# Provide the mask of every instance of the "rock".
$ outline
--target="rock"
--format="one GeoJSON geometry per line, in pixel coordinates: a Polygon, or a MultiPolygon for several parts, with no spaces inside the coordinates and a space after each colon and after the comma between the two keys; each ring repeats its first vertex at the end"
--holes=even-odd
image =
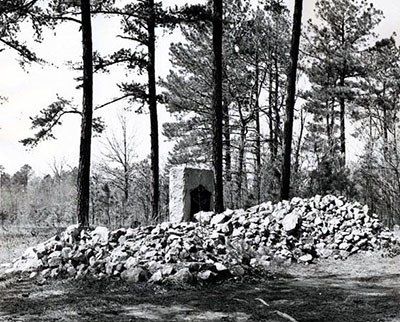
{"type": "Polygon", "coordinates": [[[33,272],[29,275],[29,279],[33,279],[33,278],[37,277],[38,273],[36,271],[34,272],[33,272]]]}
{"type": "Polygon", "coordinates": [[[34,247],[31,247],[27,248],[22,256],[23,259],[33,258],[37,258],[37,253],[34,247]]]}
{"type": "Polygon", "coordinates": [[[34,251],[35,250],[37,254],[43,255],[46,251],[46,247],[45,243],[41,243],[37,245],[34,247],[34,251]]]}
{"type": "Polygon", "coordinates": [[[317,226],[322,225],[323,223],[322,219],[318,216],[316,216],[314,221],[314,225],[317,226]]]}
{"type": "Polygon", "coordinates": [[[189,270],[189,268],[182,268],[173,275],[173,279],[178,282],[186,284],[193,284],[194,280],[194,278],[192,274],[189,270]]]}
{"type": "Polygon", "coordinates": [[[215,280],[217,275],[217,274],[209,270],[204,270],[206,271],[202,271],[197,274],[198,278],[203,281],[207,282],[211,282],[215,280]]]}
{"type": "Polygon", "coordinates": [[[169,265],[164,265],[163,269],[162,267],[162,272],[163,276],[166,276],[173,275],[176,271],[174,267],[175,266],[169,265]]]}
{"type": "Polygon", "coordinates": [[[298,260],[299,262],[304,263],[308,263],[312,261],[313,260],[313,256],[310,254],[307,254],[300,256],[298,260]]]}
{"type": "Polygon", "coordinates": [[[184,242],[183,245],[184,249],[189,252],[191,253],[195,253],[197,250],[197,248],[195,244],[194,243],[184,242]]]}
{"type": "Polygon", "coordinates": [[[273,259],[283,262],[296,261],[300,263],[309,263],[318,258],[329,258],[344,259],[361,250],[389,249],[399,242],[393,233],[383,227],[378,218],[373,214],[369,215],[361,204],[347,202],[343,197],[326,196],[322,198],[317,196],[310,199],[295,199],[289,202],[282,202],[275,205],[269,202],[246,210],[228,210],[218,216],[210,212],[196,214],[200,222],[189,222],[163,223],[156,225],[110,231],[104,227],[85,230],[74,226],[68,227],[65,232],[29,249],[7,269],[0,269],[0,274],[11,273],[18,271],[34,272],[38,270],[47,277],[66,276],[80,278],[89,275],[97,278],[116,277],[132,281],[149,281],[153,283],[163,283],[171,279],[184,283],[194,283],[196,278],[202,282],[215,282],[232,276],[241,276],[247,273],[251,273],[250,266],[267,269],[273,259]]]}
{"type": "Polygon", "coordinates": [[[130,256],[132,257],[129,257],[126,261],[125,265],[128,270],[131,269],[139,264],[139,261],[137,257],[136,257],[130,256]]]}
{"type": "Polygon", "coordinates": [[[339,208],[343,206],[344,204],[344,202],[340,199],[336,198],[334,201],[336,206],[337,207],[339,208]]]}
{"type": "Polygon", "coordinates": [[[386,231],[382,232],[380,235],[380,238],[390,240],[393,236],[394,235],[390,232],[384,232],[386,231]]]}
{"type": "Polygon", "coordinates": [[[48,259],[48,266],[52,268],[57,267],[61,265],[62,265],[62,260],[61,256],[59,257],[53,257],[48,259]]]}
{"type": "Polygon", "coordinates": [[[366,238],[360,240],[356,243],[356,247],[361,248],[362,248],[367,245],[368,241],[368,239],[364,239],[366,238]]]}
{"type": "Polygon", "coordinates": [[[152,251],[146,252],[145,254],[145,258],[148,259],[154,259],[158,254],[158,252],[154,250],[152,251]]]}
{"type": "Polygon", "coordinates": [[[224,214],[228,217],[232,217],[235,213],[237,211],[227,208],[229,209],[227,209],[222,213],[224,214]]]}
{"type": "Polygon", "coordinates": [[[233,226],[231,222],[226,222],[228,223],[218,224],[216,228],[218,232],[220,232],[226,235],[231,235],[233,231],[233,226]]]}
{"type": "Polygon", "coordinates": [[[78,240],[79,238],[80,230],[79,225],[75,224],[77,225],[72,225],[67,227],[63,234],[62,240],[63,239],[67,241],[67,242],[71,244],[78,240]]]}
{"type": "Polygon", "coordinates": [[[93,243],[107,244],[109,239],[109,230],[105,227],[97,226],[91,233],[93,243]]]}
{"type": "Polygon", "coordinates": [[[343,259],[346,259],[350,254],[349,252],[345,250],[341,250],[339,254],[341,255],[339,256],[343,259]]]}
{"type": "Polygon", "coordinates": [[[317,253],[321,258],[327,258],[331,256],[333,252],[333,250],[329,249],[319,249],[318,248],[317,253]]]}
{"type": "Polygon", "coordinates": [[[121,278],[129,282],[137,283],[140,282],[146,282],[149,278],[149,273],[144,268],[140,267],[133,267],[135,268],[124,270],[121,274],[121,278]]]}
{"type": "Polygon", "coordinates": [[[214,212],[210,211],[208,212],[202,211],[195,214],[194,215],[195,220],[200,223],[203,224],[209,224],[211,220],[211,219],[214,215],[214,212]]]}
{"type": "Polygon", "coordinates": [[[244,231],[245,230],[241,228],[243,227],[239,228],[235,228],[233,231],[231,236],[234,237],[241,237],[243,235],[244,231]]]}
{"type": "Polygon", "coordinates": [[[297,227],[299,223],[299,215],[294,211],[285,216],[282,221],[282,225],[284,230],[287,232],[293,232],[297,227]]]}
{"type": "Polygon", "coordinates": [[[75,268],[71,265],[67,267],[66,270],[67,274],[72,277],[72,276],[76,275],[76,271],[77,272],[75,268]]]}
{"type": "Polygon", "coordinates": [[[223,264],[218,262],[216,263],[215,264],[215,268],[217,272],[224,272],[228,271],[228,268],[223,264]]]}
{"type": "Polygon", "coordinates": [[[233,266],[231,270],[233,275],[236,276],[243,276],[246,272],[244,268],[242,268],[244,267],[240,265],[236,265],[234,266],[233,266]]]}
{"type": "Polygon", "coordinates": [[[250,266],[252,267],[256,267],[258,264],[258,258],[251,258],[250,261],[250,266]]]}
{"type": "Polygon", "coordinates": [[[47,269],[43,269],[40,273],[40,276],[44,278],[46,278],[50,276],[51,270],[50,268],[45,268],[47,269]]]}
{"type": "Polygon", "coordinates": [[[70,247],[64,247],[61,252],[61,254],[62,258],[66,259],[70,259],[71,258],[72,248],[70,247]]]}
{"type": "Polygon", "coordinates": [[[12,273],[13,269],[13,265],[10,263],[6,263],[4,264],[0,264],[0,279],[9,274],[12,273]]]}
{"type": "Polygon", "coordinates": [[[173,252],[167,252],[169,253],[165,254],[164,259],[166,263],[176,263],[178,260],[178,255],[173,252]]]}
{"type": "Polygon", "coordinates": [[[111,252],[111,255],[110,255],[113,261],[118,262],[126,261],[128,257],[127,251],[126,253],[123,249],[124,248],[118,247],[111,252]]]}
{"type": "Polygon", "coordinates": [[[230,218],[230,217],[223,213],[219,214],[217,214],[212,217],[210,223],[213,226],[220,224],[226,223],[230,218]]]}
{"type": "Polygon", "coordinates": [[[162,272],[163,271],[159,270],[157,271],[150,277],[149,282],[152,283],[158,283],[162,282],[163,278],[162,272]]]}

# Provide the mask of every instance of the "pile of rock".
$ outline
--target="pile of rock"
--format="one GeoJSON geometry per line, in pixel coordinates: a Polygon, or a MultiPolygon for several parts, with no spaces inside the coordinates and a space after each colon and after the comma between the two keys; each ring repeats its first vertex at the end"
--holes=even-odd
{"type": "MultiPolygon", "coordinates": [[[[293,198],[290,202],[282,202],[274,205],[270,202],[251,208],[246,211],[235,211],[227,224],[231,226],[232,230],[231,237],[232,241],[243,242],[249,246],[260,256],[254,256],[253,262],[263,257],[267,260],[272,257],[303,262],[310,262],[315,258],[321,257],[345,258],[360,251],[372,251],[390,247],[397,243],[397,240],[391,232],[381,224],[376,214],[370,214],[367,206],[363,206],[357,202],[346,202],[345,198],[328,195],[324,197],[318,196],[308,199],[293,198]]],[[[221,230],[221,225],[216,230],[221,230]]]]}
{"type": "Polygon", "coordinates": [[[163,223],[151,226],[115,230],[111,231],[104,227],[98,227],[92,230],[81,230],[76,226],[69,227],[60,235],[27,250],[24,255],[16,260],[7,272],[33,271],[32,276],[39,274],[44,277],[75,277],[92,276],[100,278],[109,276],[118,277],[134,282],[149,281],[155,283],[170,282],[181,282],[185,283],[217,281],[251,272],[253,268],[268,267],[273,260],[294,261],[309,263],[319,257],[344,258],[361,250],[370,251],[392,246],[397,242],[392,233],[381,225],[376,215],[369,214],[368,207],[332,196],[316,196],[309,199],[294,198],[289,202],[274,204],[268,202],[246,210],[228,210],[221,214],[202,212],[195,215],[197,222],[181,223],[163,223]]]}

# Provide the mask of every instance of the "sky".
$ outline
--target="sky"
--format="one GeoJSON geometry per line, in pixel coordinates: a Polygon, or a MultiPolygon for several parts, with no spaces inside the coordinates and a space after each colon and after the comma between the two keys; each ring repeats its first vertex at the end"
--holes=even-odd
{"type": "MultiPolygon", "coordinates": [[[[67,23],[59,26],[55,31],[45,31],[43,43],[33,42],[31,32],[27,28],[21,35],[40,57],[49,62],[44,65],[33,64],[22,70],[16,60],[16,55],[8,50],[0,52],[0,96],[7,96],[7,101],[0,105],[0,165],[5,166],[5,171],[12,174],[26,164],[31,165],[37,175],[41,176],[51,172],[51,168],[54,163],[75,167],[78,163],[80,124],[80,117],[75,115],[67,115],[62,124],[54,133],[57,139],[43,142],[33,149],[28,150],[18,141],[33,135],[34,131],[30,129],[31,123],[29,117],[37,115],[39,111],[55,101],[58,95],[71,100],[79,107],[81,103],[81,91],[75,89],[76,83],[74,78],[80,74],[65,65],[67,61],[79,62],[82,51],[78,24],[67,23]]],[[[95,18],[93,22],[93,48],[103,54],[112,54],[124,41],[115,37],[120,29],[118,20],[95,18]]],[[[93,141],[92,158],[94,164],[101,161],[104,148],[104,136],[119,135],[118,114],[124,113],[124,107],[131,107],[127,102],[103,108],[96,112],[96,116],[102,116],[108,126],[102,137],[95,137],[93,141]]],[[[121,67],[109,74],[94,75],[94,105],[100,105],[118,96],[119,91],[116,85],[122,79],[129,79],[121,67]]],[[[128,113],[130,133],[135,139],[135,146],[138,159],[146,157],[150,152],[150,127],[149,114],[128,113]]],[[[397,16],[400,11],[400,1],[388,0],[373,0],[374,6],[384,11],[385,18],[376,30],[381,37],[390,37],[395,30],[400,37],[400,21],[397,16]]],[[[178,30],[170,34],[159,31],[156,53],[156,69],[158,77],[165,77],[170,69],[168,49],[171,42],[181,40],[178,30]]],[[[172,120],[163,106],[159,106],[160,160],[161,165],[165,164],[168,152],[174,145],[161,136],[162,123],[172,120]]],[[[303,23],[314,16],[313,12],[315,0],[304,0],[303,23]]],[[[163,0],[164,5],[182,5],[188,0],[163,0]]],[[[348,143],[349,149],[354,149],[353,154],[361,153],[359,144],[354,141],[348,143]]],[[[294,0],[286,0],[288,7],[293,8],[294,0]]]]}

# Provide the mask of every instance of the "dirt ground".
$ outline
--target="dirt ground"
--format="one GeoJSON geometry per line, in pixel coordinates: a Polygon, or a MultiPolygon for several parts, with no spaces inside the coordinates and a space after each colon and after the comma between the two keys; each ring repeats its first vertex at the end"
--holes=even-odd
{"type": "Polygon", "coordinates": [[[0,282],[0,321],[28,322],[41,321],[108,321],[231,321],[290,321],[365,322],[369,321],[390,322],[400,321],[400,257],[385,258],[378,254],[365,254],[356,256],[346,261],[326,261],[318,264],[275,268],[274,278],[227,282],[222,284],[196,288],[169,288],[157,286],[131,285],[117,281],[40,281],[23,278],[5,279],[0,282]]]}

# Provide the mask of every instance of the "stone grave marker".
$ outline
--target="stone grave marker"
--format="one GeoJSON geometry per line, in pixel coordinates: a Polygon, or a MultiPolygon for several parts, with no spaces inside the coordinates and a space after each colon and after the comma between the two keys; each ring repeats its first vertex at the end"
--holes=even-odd
{"type": "Polygon", "coordinates": [[[193,215],[200,211],[212,211],[214,208],[214,178],[212,170],[183,166],[180,166],[170,169],[170,189],[169,212],[171,222],[176,222],[193,221],[193,215]]]}

